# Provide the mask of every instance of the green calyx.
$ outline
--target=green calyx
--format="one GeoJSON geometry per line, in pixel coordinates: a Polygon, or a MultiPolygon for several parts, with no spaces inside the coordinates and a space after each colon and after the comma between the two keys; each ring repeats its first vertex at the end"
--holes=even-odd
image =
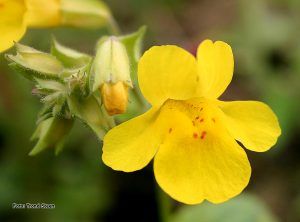
{"type": "Polygon", "coordinates": [[[130,74],[130,66],[129,59],[126,48],[122,42],[116,37],[112,36],[113,37],[104,37],[99,41],[95,58],[92,65],[91,73],[90,78],[90,82],[91,90],[95,91],[99,90],[103,83],[110,83],[114,84],[120,81],[132,88],[132,84],[130,74]]]}
{"type": "Polygon", "coordinates": [[[133,81],[136,85],[137,75],[137,63],[140,57],[141,51],[142,41],[146,28],[142,26],[138,31],[128,35],[120,36],[105,36],[100,39],[97,44],[96,49],[96,55],[92,63],[92,65],[89,82],[91,91],[95,91],[99,89],[103,83],[110,83],[114,84],[120,81],[127,85],[129,87],[133,88],[133,81]]]}

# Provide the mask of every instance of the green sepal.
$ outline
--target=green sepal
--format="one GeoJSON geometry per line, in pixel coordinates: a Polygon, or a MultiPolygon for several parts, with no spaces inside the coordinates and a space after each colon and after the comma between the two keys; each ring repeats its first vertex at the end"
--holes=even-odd
{"type": "Polygon", "coordinates": [[[55,148],[55,152],[58,153],[62,148],[64,140],[67,135],[70,131],[73,125],[74,120],[72,119],[67,119],[59,117],[52,117],[42,121],[38,124],[36,131],[33,134],[30,140],[34,140],[38,139],[38,141],[34,148],[33,148],[29,154],[31,156],[33,156],[48,148],[55,148]]]}
{"type": "Polygon", "coordinates": [[[142,46],[142,42],[147,29],[146,26],[142,26],[135,32],[127,35],[121,36],[119,37],[120,41],[124,44],[126,48],[130,58],[136,62],[138,62],[138,61],[141,56],[142,46]]]}
{"type": "Polygon", "coordinates": [[[92,57],[84,53],[82,53],[62,45],[55,40],[55,38],[52,39],[51,54],[54,56],[67,68],[73,70],[79,70],[87,66],[88,66],[92,59],[92,57]]]}
{"type": "Polygon", "coordinates": [[[68,97],[67,102],[71,113],[81,120],[92,129],[99,139],[102,140],[107,131],[114,126],[114,122],[112,117],[108,116],[103,109],[100,102],[96,99],[94,95],[92,95],[86,98],[81,98],[74,96],[72,96],[68,97]]]}
{"type": "Polygon", "coordinates": [[[37,88],[40,89],[42,89],[50,91],[58,92],[67,93],[68,91],[67,87],[63,83],[53,80],[47,80],[43,79],[35,78],[37,88]]]}
{"type": "Polygon", "coordinates": [[[132,88],[132,82],[130,76],[130,63],[126,48],[122,42],[120,41],[118,37],[112,36],[104,36],[98,41],[97,46],[97,50],[96,55],[93,61],[89,76],[89,83],[91,92],[95,92],[100,88],[102,84],[107,83],[116,83],[120,81],[132,88]]]}
{"type": "Polygon", "coordinates": [[[35,77],[35,78],[48,79],[59,79],[63,77],[64,73],[64,68],[62,63],[53,56],[53,55],[36,50],[33,48],[17,43],[16,42],[15,46],[17,53],[14,55],[7,54],[6,57],[11,63],[11,67],[17,69],[17,71],[23,70],[22,73],[25,77],[31,80],[35,77]]]}
{"type": "Polygon", "coordinates": [[[66,97],[67,97],[69,93],[69,89],[63,84],[59,82],[52,80],[48,80],[36,79],[37,84],[36,85],[37,89],[40,94],[42,94],[41,102],[42,102],[48,107],[46,115],[42,114],[43,115],[38,118],[44,119],[45,117],[49,117],[49,115],[53,116],[64,115],[63,109],[66,103],[66,97]]]}
{"type": "Polygon", "coordinates": [[[129,58],[131,66],[131,78],[135,85],[137,84],[137,64],[141,56],[142,48],[142,42],[147,29],[146,26],[142,26],[135,32],[124,36],[120,36],[119,38],[121,42],[125,45],[129,58]]]}
{"type": "MultiPolygon", "coordinates": [[[[34,77],[41,76],[39,73],[34,72],[31,70],[27,69],[23,67],[22,67],[16,63],[14,62],[12,62],[7,65],[17,73],[20,74],[27,79],[31,81],[35,81],[34,77]]],[[[8,56],[6,54],[6,58],[9,60],[8,56]]]]}
{"type": "Polygon", "coordinates": [[[64,115],[65,117],[65,113],[64,111],[66,104],[66,97],[62,96],[61,96],[57,98],[54,107],[53,105],[52,114],[54,116],[59,116],[64,115]]]}

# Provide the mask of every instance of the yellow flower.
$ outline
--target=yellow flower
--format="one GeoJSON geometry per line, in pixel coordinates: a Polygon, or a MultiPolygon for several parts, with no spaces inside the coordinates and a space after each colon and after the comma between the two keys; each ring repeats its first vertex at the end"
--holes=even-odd
{"type": "Polygon", "coordinates": [[[54,26],[59,24],[59,8],[60,0],[0,0],[0,29],[1,33],[0,40],[0,52],[5,50],[11,47],[15,42],[20,40],[23,36],[28,26],[33,27],[45,27],[54,26]]]}
{"type": "Polygon", "coordinates": [[[51,27],[61,25],[65,25],[81,27],[100,27],[108,23],[112,23],[113,18],[112,18],[109,10],[103,2],[96,0],[0,0],[0,52],[10,48],[13,44],[21,39],[25,33],[27,27],[51,27]]]}
{"type": "Polygon", "coordinates": [[[247,148],[253,151],[262,152],[267,150],[275,144],[281,132],[277,118],[270,108],[263,103],[254,101],[241,101],[225,102],[218,100],[232,79],[234,63],[231,47],[225,43],[220,41],[214,42],[206,40],[198,46],[197,59],[181,48],[174,46],[157,46],[150,49],[144,54],[139,63],[138,70],[139,85],[144,96],[151,103],[152,108],[142,115],[120,125],[108,132],[104,139],[102,160],[113,169],[128,172],[139,170],[144,167],[154,158],[154,171],[156,180],[163,190],[176,200],[189,204],[196,204],[206,200],[215,203],[221,203],[239,194],[248,184],[251,173],[251,168],[245,151],[236,141],[240,142],[247,148]]]}

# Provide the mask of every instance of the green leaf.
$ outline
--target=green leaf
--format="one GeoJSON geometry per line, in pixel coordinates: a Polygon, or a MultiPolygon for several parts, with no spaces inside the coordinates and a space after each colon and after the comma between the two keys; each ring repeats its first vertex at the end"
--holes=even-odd
{"type": "Polygon", "coordinates": [[[211,222],[255,222],[274,222],[278,221],[272,213],[271,213],[263,202],[255,196],[247,194],[243,194],[222,204],[215,205],[207,202],[198,205],[192,206],[184,206],[175,213],[172,217],[170,221],[175,222],[194,222],[198,221],[211,222]]]}
{"type": "Polygon", "coordinates": [[[37,154],[46,149],[52,147],[59,151],[62,149],[62,145],[64,140],[66,136],[70,131],[73,125],[74,120],[72,119],[66,119],[58,117],[52,117],[42,121],[38,124],[36,131],[33,134],[31,140],[39,139],[38,140],[38,141],[34,148],[33,148],[29,154],[30,155],[32,156],[37,154]]]}
{"type": "Polygon", "coordinates": [[[87,98],[80,98],[71,95],[67,100],[71,113],[80,119],[91,128],[100,140],[102,140],[104,136],[109,129],[113,127],[113,121],[112,117],[109,117],[102,108],[100,103],[99,102],[93,95],[87,98]]]}
{"type": "Polygon", "coordinates": [[[77,51],[70,48],[64,46],[59,43],[53,38],[52,42],[51,53],[54,56],[64,65],[64,67],[72,69],[79,69],[88,66],[91,61],[92,57],[88,55],[77,51]]]}

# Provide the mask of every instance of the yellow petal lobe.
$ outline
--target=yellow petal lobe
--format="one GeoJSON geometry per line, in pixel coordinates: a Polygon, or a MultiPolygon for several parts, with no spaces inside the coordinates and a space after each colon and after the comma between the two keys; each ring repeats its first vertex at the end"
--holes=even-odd
{"type": "Polygon", "coordinates": [[[216,41],[214,44],[211,40],[204,40],[199,46],[197,52],[197,61],[199,80],[198,90],[197,94],[201,97],[212,98],[218,98],[225,90],[231,81],[233,75],[234,63],[233,54],[230,46],[224,42],[220,41],[216,41]]]}
{"type": "Polygon", "coordinates": [[[130,172],[138,170],[146,166],[151,160],[155,154],[161,142],[162,138],[160,131],[155,123],[157,116],[157,109],[153,108],[140,116],[132,119],[117,126],[108,132],[104,138],[103,151],[102,158],[104,163],[109,166],[115,170],[130,172]]]}
{"type": "Polygon", "coordinates": [[[13,46],[14,42],[19,41],[22,37],[26,31],[26,27],[24,19],[26,8],[24,1],[25,0],[0,0],[0,52],[4,51],[13,46]]]}
{"type": "Polygon", "coordinates": [[[233,102],[220,102],[220,107],[224,113],[223,117],[226,125],[231,135],[237,140],[241,142],[244,146],[250,150],[259,152],[263,152],[269,149],[276,143],[278,138],[281,133],[281,130],[276,116],[270,108],[265,104],[261,102],[253,101],[235,101],[233,102]]]}
{"type": "Polygon", "coordinates": [[[179,99],[177,100],[189,99],[195,95],[195,89],[197,82],[196,60],[190,53],[176,46],[169,45],[165,46],[155,46],[146,51],[140,60],[138,66],[138,75],[139,85],[144,96],[153,106],[158,106],[168,99],[179,99]]]}

